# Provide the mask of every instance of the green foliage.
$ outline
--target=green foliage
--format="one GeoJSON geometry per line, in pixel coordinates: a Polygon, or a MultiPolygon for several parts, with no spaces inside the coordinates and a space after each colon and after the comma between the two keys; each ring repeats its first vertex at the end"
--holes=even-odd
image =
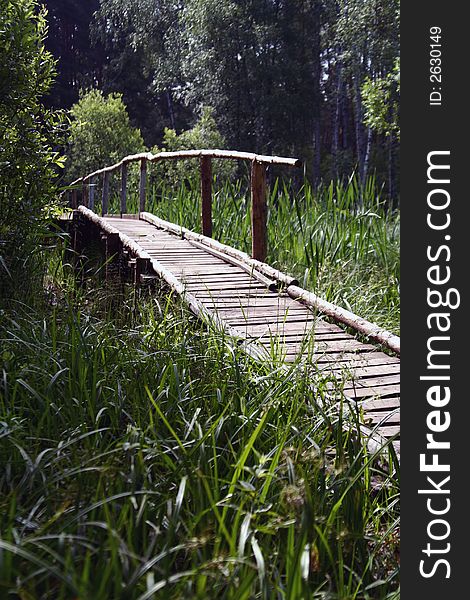
{"type": "Polygon", "coordinates": [[[166,150],[171,151],[195,149],[208,148],[218,148],[220,149],[225,147],[225,140],[218,130],[214,116],[214,112],[212,108],[208,107],[204,107],[201,112],[201,116],[192,128],[182,132],[178,135],[175,131],[167,128],[165,132],[163,143],[166,150]]]}
{"type": "Polygon", "coordinates": [[[47,209],[54,201],[56,193],[54,182],[57,168],[62,166],[62,159],[55,150],[63,121],[58,113],[46,109],[41,99],[48,91],[54,78],[54,60],[44,47],[44,40],[47,32],[46,10],[39,10],[36,0],[2,0],[0,14],[0,222],[0,287],[4,296],[12,292],[10,284],[19,277],[18,269],[23,270],[20,279],[25,285],[33,271],[33,250],[47,215],[47,209]]]}
{"type": "Polygon", "coordinates": [[[105,97],[100,90],[92,90],[83,94],[79,101],[71,108],[72,123],[67,153],[67,176],[70,181],[103,167],[117,162],[127,155],[140,152],[145,149],[143,140],[139,130],[132,127],[127,111],[120,94],[111,94],[105,97]]]}
{"type": "Polygon", "coordinates": [[[393,71],[386,76],[374,80],[367,78],[364,83],[362,90],[362,94],[365,110],[365,123],[374,130],[387,136],[395,135],[399,140],[400,136],[399,114],[400,70],[400,63],[398,58],[393,71]]]}
{"type": "MultiPolygon", "coordinates": [[[[217,127],[213,110],[209,107],[204,107],[198,120],[193,127],[179,134],[173,129],[165,128],[163,143],[163,151],[174,151],[200,149],[223,149],[227,147],[225,141],[217,127]]],[[[177,188],[184,181],[199,182],[200,174],[199,160],[182,160],[184,161],[164,162],[150,165],[150,172],[151,180],[158,185],[164,183],[177,188]]],[[[214,176],[223,180],[232,177],[236,168],[233,162],[225,160],[213,160],[213,172],[214,176]]],[[[151,153],[157,153],[161,150],[157,147],[153,147],[151,153]]]]}

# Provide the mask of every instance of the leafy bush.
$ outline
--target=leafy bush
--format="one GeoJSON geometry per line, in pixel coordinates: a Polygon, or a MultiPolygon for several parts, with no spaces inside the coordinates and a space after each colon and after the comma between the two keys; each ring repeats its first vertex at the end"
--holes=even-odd
{"type": "Polygon", "coordinates": [[[45,50],[44,41],[47,33],[46,10],[39,10],[36,0],[3,0],[0,12],[0,283],[1,295],[5,298],[11,294],[13,282],[20,280],[25,284],[34,270],[32,266],[33,251],[56,191],[54,181],[57,167],[62,165],[62,159],[54,149],[59,141],[62,119],[60,114],[46,109],[41,101],[53,82],[55,63],[50,53],[45,50]],[[25,262],[29,260],[27,267],[28,279],[26,276],[25,262]],[[24,271],[19,275],[18,269],[24,271]]]}
{"type": "Polygon", "coordinates": [[[122,95],[113,93],[105,97],[100,90],[92,90],[81,95],[80,100],[71,108],[70,112],[72,119],[68,150],[67,175],[69,181],[88,174],[95,170],[117,162],[126,155],[140,152],[145,150],[144,142],[139,129],[132,127],[126,107],[122,99],[122,95]]]}

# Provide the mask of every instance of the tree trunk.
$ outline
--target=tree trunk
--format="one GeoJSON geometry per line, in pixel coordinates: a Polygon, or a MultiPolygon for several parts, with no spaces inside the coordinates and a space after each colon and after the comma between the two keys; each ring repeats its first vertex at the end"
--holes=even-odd
{"type": "Polygon", "coordinates": [[[338,178],[339,175],[338,162],[339,134],[339,128],[341,113],[341,104],[342,82],[342,67],[340,62],[338,65],[336,92],[336,98],[332,136],[332,149],[331,149],[333,160],[335,177],[338,178]]]}
{"type": "Polygon", "coordinates": [[[320,37],[321,21],[321,0],[315,0],[313,7],[313,28],[311,32],[313,63],[313,94],[312,125],[312,144],[313,148],[312,177],[314,184],[318,184],[320,179],[321,151],[321,41],[320,37]]]}

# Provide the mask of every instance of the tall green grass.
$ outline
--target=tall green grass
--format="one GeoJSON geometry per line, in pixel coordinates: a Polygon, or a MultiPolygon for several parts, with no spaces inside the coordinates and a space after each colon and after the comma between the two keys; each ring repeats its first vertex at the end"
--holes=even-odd
{"type": "MultiPolygon", "coordinates": [[[[378,190],[374,179],[370,178],[361,190],[355,177],[346,182],[332,182],[315,190],[307,182],[299,189],[277,179],[271,187],[268,202],[268,263],[294,275],[304,287],[326,299],[346,308],[399,334],[399,211],[390,209],[378,190]]],[[[217,239],[251,254],[250,198],[246,179],[240,179],[235,182],[214,183],[213,212],[213,236],[217,239]]],[[[147,209],[158,216],[196,231],[201,230],[199,182],[192,180],[177,188],[152,180],[148,195],[147,209]]],[[[129,211],[137,211],[137,196],[131,193],[129,211]]],[[[111,209],[118,210],[118,200],[116,196],[111,209]]]]}
{"type": "Polygon", "coordinates": [[[16,304],[15,310],[3,313],[0,329],[0,597],[105,599],[190,598],[368,599],[397,597],[398,479],[393,467],[369,456],[353,431],[344,431],[339,413],[327,403],[325,382],[307,377],[300,363],[281,371],[277,362],[255,363],[230,339],[202,327],[165,292],[144,300],[124,291],[122,295],[60,287],[51,284],[48,306],[40,308],[16,304]]]}
{"type": "MultiPolygon", "coordinates": [[[[327,394],[332,382],[306,371],[300,362],[283,368],[273,346],[273,359],[255,363],[233,340],[197,322],[164,288],[149,297],[120,285],[105,287],[96,278],[79,287],[69,271],[67,252],[54,254],[50,261],[45,293],[40,289],[24,304],[11,300],[0,313],[0,595],[25,599],[212,599],[398,599],[399,475],[397,462],[368,454],[358,433],[357,414],[352,410],[350,428],[344,428],[344,417],[327,394]]],[[[298,276],[307,287],[389,328],[398,329],[398,214],[386,209],[371,181],[360,195],[353,179],[345,185],[335,184],[315,192],[307,185],[297,191],[277,182],[271,187],[269,202],[269,262],[298,276]]],[[[249,200],[244,183],[236,182],[214,189],[214,236],[248,252],[251,240],[249,200]]],[[[195,181],[177,190],[155,185],[149,189],[149,211],[199,231],[199,191],[195,181]]],[[[129,208],[136,211],[136,196],[130,194],[129,208]]]]}

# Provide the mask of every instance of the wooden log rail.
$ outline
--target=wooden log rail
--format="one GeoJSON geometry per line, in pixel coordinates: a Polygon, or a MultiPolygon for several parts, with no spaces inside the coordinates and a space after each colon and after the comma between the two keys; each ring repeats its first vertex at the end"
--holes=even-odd
{"type": "MultiPolygon", "coordinates": [[[[157,162],[165,160],[200,159],[202,208],[201,213],[203,236],[212,237],[212,159],[219,159],[242,160],[251,162],[251,190],[252,258],[257,261],[264,262],[267,254],[267,202],[266,171],[267,165],[277,165],[293,167],[299,167],[303,164],[299,159],[260,155],[252,153],[213,149],[215,150],[193,150],[173,152],[161,152],[157,154],[143,153],[126,156],[118,163],[101,169],[75,180],[69,187],[82,188],[82,204],[94,211],[94,190],[96,179],[101,176],[103,180],[102,191],[102,215],[107,214],[109,202],[110,175],[116,171],[120,172],[121,185],[120,198],[120,215],[127,213],[127,167],[129,163],[140,162],[139,201],[139,215],[145,212],[147,177],[147,166],[149,162],[157,162]]],[[[78,205],[77,196],[77,189],[72,189],[71,196],[71,207],[75,209],[78,205]]]]}

